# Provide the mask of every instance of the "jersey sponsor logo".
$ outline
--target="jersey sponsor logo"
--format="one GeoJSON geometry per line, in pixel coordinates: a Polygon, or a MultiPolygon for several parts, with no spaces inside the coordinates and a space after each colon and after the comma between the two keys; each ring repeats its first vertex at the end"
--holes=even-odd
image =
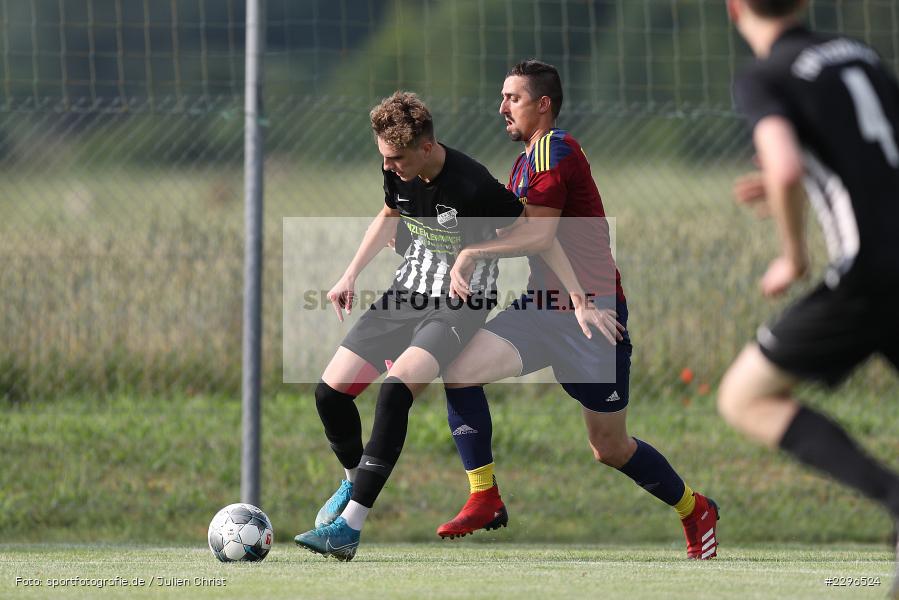
{"type": "Polygon", "coordinates": [[[458,436],[474,434],[479,433],[477,430],[465,424],[463,424],[457,428],[452,432],[452,436],[458,436]]]}
{"type": "Polygon", "coordinates": [[[457,209],[446,206],[437,203],[436,207],[437,211],[437,220],[438,224],[447,229],[454,229],[458,224],[457,217],[458,213],[457,209]]]}
{"type": "MultiPolygon", "coordinates": [[[[445,231],[441,229],[430,227],[419,221],[405,215],[403,215],[404,221],[411,235],[424,245],[426,249],[435,252],[443,252],[455,254],[461,249],[462,239],[461,231],[445,231]]],[[[422,251],[418,248],[417,252],[422,251]]]]}
{"type": "Polygon", "coordinates": [[[860,42],[844,38],[837,38],[826,43],[808,47],[797,57],[791,67],[791,72],[797,77],[809,81],[815,81],[823,69],[835,65],[842,65],[854,61],[861,61],[875,66],[879,63],[879,59],[875,51],[860,42]]]}

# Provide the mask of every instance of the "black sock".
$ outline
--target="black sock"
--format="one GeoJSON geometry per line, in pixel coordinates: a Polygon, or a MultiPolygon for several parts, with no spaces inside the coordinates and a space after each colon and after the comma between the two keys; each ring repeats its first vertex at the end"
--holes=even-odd
{"type": "Polygon", "coordinates": [[[366,445],[358,469],[353,488],[352,500],[370,508],[380,493],[400,455],[406,437],[408,422],[408,414],[413,402],[412,393],[402,381],[394,377],[387,377],[381,386],[375,412],[375,416],[370,439],[366,445]]]}
{"type": "Polygon", "coordinates": [[[788,452],[805,464],[825,472],[840,482],[853,488],[872,499],[884,505],[892,514],[895,519],[899,519],[899,476],[865,453],[853,440],[843,428],[823,415],[805,407],[801,407],[786,431],[779,444],[782,449],[788,452]]]}
{"type": "Polygon", "coordinates": [[[347,469],[355,468],[359,463],[363,450],[361,435],[361,422],[358,410],[354,401],[354,396],[336,391],[321,380],[315,390],[316,406],[332,449],[340,462],[347,469]]]}

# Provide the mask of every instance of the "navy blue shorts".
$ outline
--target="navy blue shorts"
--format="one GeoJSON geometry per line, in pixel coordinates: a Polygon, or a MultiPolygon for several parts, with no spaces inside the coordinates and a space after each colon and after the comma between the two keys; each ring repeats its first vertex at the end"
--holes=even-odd
{"type": "MultiPolygon", "coordinates": [[[[625,408],[629,399],[629,381],[632,347],[628,332],[624,332],[624,339],[613,346],[595,329],[591,340],[585,336],[571,311],[537,309],[531,297],[524,295],[483,326],[486,330],[511,343],[520,355],[522,366],[521,376],[552,366],[555,378],[569,395],[579,401],[585,408],[597,412],[616,412],[625,408]]],[[[612,299],[593,299],[598,307],[615,306],[619,322],[627,327],[628,311],[626,302],[612,299]]]]}

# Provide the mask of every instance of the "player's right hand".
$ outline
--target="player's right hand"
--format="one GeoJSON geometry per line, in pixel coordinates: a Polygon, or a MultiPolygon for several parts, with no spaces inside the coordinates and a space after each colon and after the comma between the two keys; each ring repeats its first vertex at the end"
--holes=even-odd
{"type": "Polygon", "coordinates": [[[592,339],[591,327],[596,328],[612,345],[616,345],[617,341],[623,341],[623,334],[626,330],[625,326],[618,322],[617,317],[617,311],[610,309],[597,309],[591,300],[581,305],[575,307],[575,316],[584,334],[588,339],[592,339]]]}
{"type": "Polygon", "coordinates": [[[795,261],[785,256],[779,256],[770,263],[766,272],[760,281],[760,287],[763,295],[770,298],[777,297],[785,293],[793,283],[805,276],[808,270],[808,259],[803,257],[795,261]]]}
{"type": "Polygon", "coordinates": [[[340,322],[344,321],[343,310],[349,315],[351,312],[354,300],[354,295],[355,279],[345,274],[331,289],[327,294],[327,298],[332,304],[340,322]]]}

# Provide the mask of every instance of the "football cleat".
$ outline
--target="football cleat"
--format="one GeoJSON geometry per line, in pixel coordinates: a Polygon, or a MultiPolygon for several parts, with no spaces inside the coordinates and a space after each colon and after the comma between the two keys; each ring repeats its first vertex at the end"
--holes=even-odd
{"type": "Polygon", "coordinates": [[[686,518],[682,522],[687,543],[687,558],[704,560],[716,557],[718,544],[716,533],[716,525],[719,518],[719,512],[717,504],[711,499],[694,492],[695,504],[693,512],[686,518]]]}
{"type": "Polygon", "coordinates": [[[342,561],[351,561],[355,555],[358,547],[361,532],[351,528],[343,518],[338,516],[332,523],[300,534],[295,537],[296,544],[313,552],[327,556],[331,556],[342,561]]]}
{"type": "Polygon", "coordinates": [[[341,481],[339,487],[320,509],[315,520],[315,528],[319,528],[332,523],[341,514],[348,504],[352,495],[353,483],[345,479],[341,481]]]}
{"type": "Polygon", "coordinates": [[[462,537],[479,529],[492,530],[507,526],[508,520],[508,514],[499,494],[498,485],[494,485],[485,491],[471,493],[466,503],[458,514],[450,521],[441,525],[437,530],[437,535],[443,538],[451,538],[462,537]]]}

